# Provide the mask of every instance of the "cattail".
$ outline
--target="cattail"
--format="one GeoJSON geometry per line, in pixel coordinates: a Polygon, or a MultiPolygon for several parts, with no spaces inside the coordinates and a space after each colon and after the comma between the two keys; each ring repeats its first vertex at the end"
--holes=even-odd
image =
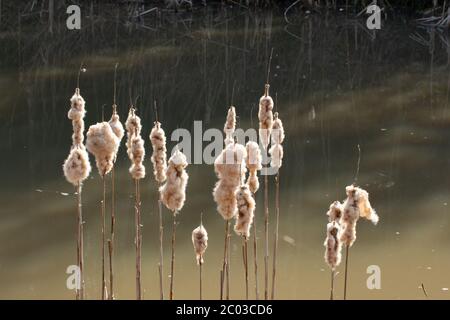
{"type": "Polygon", "coordinates": [[[164,185],[159,188],[161,201],[167,208],[173,212],[172,246],[171,264],[170,289],[169,296],[170,300],[173,300],[174,293],[173,289],[174,281],[174,271],[175,249],[176,219],[177,213],[181,210],[184,205],[186,197],[186,190],[188,179],[188,175],[185,170],[188,164],[186,157],[182,152],[176,149],[172,156],[170,157],[166,171],[166,180],[164,185]]]}
{"type": "Polygon", "coordinates": [[[161,127],[161,125],[157,120],[150,134],[150,138],[153,149],[153,153],[151,159],[153,166],[153,171],[155,178],[158,183],[163,183],[166,179],[166,174],[165,172],[167,167],[166,152],[166,138],[164,130],[161,127]]]}
{"type": "Polygon", "coordinates": [[[236,223],[234,227],[235,232],[239,235],[244,237],[248,239],[250,235],[250,230],[254,215],[255,205],[255,201],[247,185],[243,185],[236,191],[236,196],[238,209],[238,213],[236,216],[236,223]]]}
{"type": "Polygon", "coordinates": [[[121,122],[120,123],[120,118],[116,111],[116,105],[113,105],[113,113],[109,122],[108,122],[113,132],[116,136],[117,138],[116,153],[116,155],[119,148],[120,142],[122,139],[124,135],[124,128],[121,122]]]}
{"type": "Polygon", "coordinates": [[[342,214],[339,221],[342,228],[340,235],[340,239],[343,245],[345,245],[346,250],[345,267],[344,290],[344,299],[346,299],[347,289],[348,256],[350,247],[352,246],[356,239],[356,227],[359,217],[363,217],[371,221],[375,224],[378,222],[379,218],[375,211],[371,206],[368,193],[365,190],[352,185],[346,187],[347,198],[342,205],[342,214]]]}
{"type": "Polygon", "coordinates": [[[87,150],[95,156],[97,168],[99,173],[102,177],[109,173],[112,169],[113,165],[120,141],[118,137],[114,133],[110,125],[106,122],[102,122],[90,126],[87,133],[86,146],[87,150]]]}
{"type": "Polygon", "coordinates": [[[110,238],[108,242],[109,250],[108,249],[109,254],[110,290],[110,298],[112,301],[115,297],[114,292],[113,251],[114,251],[115,225],[115,164],[117,156],[121,141],[124,135],[124,128],[121,122],[120,123],[120,118],[117,112],[117,106],[115,103],[115,80],[114,82],[114,102],[112,107],[113,111],[111,118],[108,123],[110,126],[113,132],[117,137],[116,142],[115,151],[112,170],[111,171],[111,217],[110,234],[110,238]]]}
{"type": "Polygon", "coordinates": [[[136,262],[136,297],[139,301],[142,297],[141,282],[141,250],[142,246],[141,223],[141,210],[140,187],[140,180],[145,177],[145,168],[143,164],[145,155],[144,142],[141,136],[141,119],[136,115],[134,107],[131,105],[125,125],[127,132],[127,140],[126,144],[127,148],[127,153],[132,163],[129,171],[135,183],[135,240],[136,262]]]}
{"type": "Polygon", "coordinates": [[[230,220],[237,214],[237,206],[235,194],[237,189],[244,179],[246,170],[245,167],[246,149],[243,145],[233,143],[227,146],[216,159],[214,164],[216,173],[219,179],[213,191],[214,199],[217,205],[217,210],[225,220],[230,220]]]}
{"type": "Polygon", "coordinates": [[[126,119],[125,125],[127,132],[127,140],[126,142],[127,152],[130,158],[130,160],[132,160],[131,149],[132,141],[132,137],[140,135],[142,127],[141,123],[141,119],[135,114],[135,110],[132,106],[130,108],[127,120],[126,119]]]}
{"type": "Polygon", "coordinates": [[[206,229],[202,226],[204,225],[199,226],[193,230],[192,235],[192,241],[194,249],[196,256],[197,265],[201,265],[205,262],[204,261],[203,257],[208,245],[208,235],[206,229]]]}
{"type": "Polygon", "coordinates": [[[359,217],[363,217],[371,221],[375,224],[378,222],[379,218],[375,211],[371,206],[368,198],[369,196],[366,190],[352,185],[346,187],[347,198],[342,205],[342,211],[343,213],[340,219],[340,223],[344,228],[341,234],[341,241],[347,246],[352,246],[356,238],[356,225],[359,217]]]}
{"type": "Polygon", "coordinates": [[[259,105],[259,110],[258,114],[259,122],[259,134],[263,147],[267,150],[272,129],[273,121],[273,115],[272,111],[274,106],[273,99],[269,95],[269,86],[270,85],[266,84],[265,89],[265,94],[260,98],[259,105]]]}
{"type": "Polygon", "coordinates": [[[224,126],[225,140],[224,139],[225,145],[233,144],[232,143],[234,142],[233,135],[236,125],[236,116],[235,107],[231,106],[228,111],[226,121],[224,126]]]}
{"type": "MultiPolygon", "coordinates": [[[[339,238],[340,232],[340,226],[338,221],[334,220],[327,224],[327,236],[324,245],[326,249],[324,255],[325,261],[331,269],[331,277],[330,296],[330,300],[333,300],[334,294],[334,286],[335,268],[339,265],[341,261],[341,257],[342,243],[339,238]]],[[[337,212],[335,207],[331,208],[332,204],[327,214],[331,218],[337,212]]]]}
{"type": "Polygon", "coordinates": [[[281,144],[285,138],[283,126],[281,121],[278,117],[278,113],[276,111],[275,116],[275,120],[273,123],[271,138],[272,144],[271,148],[269,149],[269,153],[271,157],[271,161],[270,165],[274,168],[280,168],[282,165],[283,152],[283,148],[281,144]]]}
{"type": "Polygon", "coordinates": [[[214,188],[213,192],[213,196],[216,203],[218,212],[220,213],[225,220],[225,237],[224,256],[221,280],[221,299],[223,295],[223,284],[225,277],[225,273],[227,270],[227,259],[229,232],[230,225],[229,220],[233,218],[237,213],[238,209],[237,210],[236,192],[238,188],[243,182],[245,178],[245,174],[246,170],[245,165],[246,153],[246,148],[242,145],[235,143],[230,143],[222,151],[215,161],[214,165],[216,174],[219,179],[214,188]]]}
{"type": "Polygon", "coordinates": [[[253,141],[249,141],[246,145],[246,149],[247,155],[246,162],[247,168],[249,172],[249,175],[247,179],[247,184],[251,192],[255,194],[259,188],[259,180],[257,175],[257,171],[262,169],[262,158],[261,151],[258,144],[253,141]]]}
{"type": "Polygon", "coordinates": [[[197,265],[199,266],[199,286],[200,300],[202,300],[202,268],[204,261],[203,257],[208,245],[208,235],[206,230],[203,226],[202,221],[199,226],[193,230],[192,235],[192,241],[194,249],[196,256],[197,265]]]}
{"type": "Polygon", "coordinates": [[[324,257],[326,262],[333,271],[340,264],[341,260],[341,252],[342,244],[339,238],[340,230],[340,226],[337,221],[333,221],[327,224],[327,237],[323,245],[326,247],[325,255],[324,257]]]}
{"type": "Polygon", "coordinates": [[[181,210],[184,204],[186,197],[186,188],[188,180],[188,175],[185,170],[188,164],[186,157],[182,152],[177,149],[170,158],[168,162],[168,166],[166,170],[166,181],[164,185],[160,187],[161,200],[166,207],[174,213],[181,210]]]}
{"type": "Polygon", "coordinates": [[[80,184],[89,176],[91,169],[87,152],[83,145],[79,145],[73,147],[70,152],[68,157],[63,164],[63,168],[64,174],[68,182],[76,186],[80,184]]]}
{"type": "Polygon", "coordinates": [[[81,95],[78,86],[70,100],[71,106],[67,116],[72,122],[73,131],[72,138],[72,146],[69,154],[63,165],[63,170],[66,180],[76,187],[77,201],[77,263],[80,274],[80,287],[76,291],[76,299],[84,299],[84,277],[83,273],[84,265],[83,225],[82,210],[82,202],[81,198],[82,186],[83,181],[88,177],[91,171],[91,167],[89,161],[89,156],[83,143],[84,139],[84,117],[86,112],[85,109],[85,101],[81,95]]]}

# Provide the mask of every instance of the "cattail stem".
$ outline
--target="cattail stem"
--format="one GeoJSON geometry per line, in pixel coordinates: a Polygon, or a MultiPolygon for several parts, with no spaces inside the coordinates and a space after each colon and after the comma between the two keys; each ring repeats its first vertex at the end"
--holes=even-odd
{"type": "Polygon", "coordinates": [[[159,216],[159,222],[160,240],[160,260],[158,265],[159,273],[160,296],[160,300],[164,299],[163,278],[163,230],[162,209],[162,204],[160,200],[158,200],[159,216]]]}
{"type": "Polygon", "coordinates": [[[256,234],[257,236],[256,229],[256,215],[253,220],[253,245],[254,261],[254,265],[255,285],[255,299],[258,300],[259,298],[258,276],[258,267],[257,248],[257,241],[256,234]]]}
{"type": "Polygon", "coordinates": [[[135,179],[135,229],[136,235],[135,239],[136,257],[136,300],[142,300],[141,277],[141,237],[140,230],[141,226],[140,207],[141,204],[140,199],[140,186],[139,179],[135,179]]]}
{"type": "MultiPolygon", "coordinates": [[[[202,267],[203,263],[201,261],[199,264],[199,292],[200,300],[202,300],[202,267]]],[[[202,259],[202,257],[199,258],[202,259]]]]}
{"type": "Polygon", "coordinates": [[[84,266],[83,239],[83,228],[82,211],[81,192],[82,188],[81,187],[81,183],[78,183],[77,188],[77,262],[79,270],[79,281],[78,286],[76,292],[76,300],[84,300],[84,285],[83,270],[84,266]]]}
{"type": "Polygon", "coordinates": [[[249,296],[249,290],[248,271],[248,255],[247,238],[243,237],[243,260],[245,275],[246,296],[246,300],[248,300],[249,296]]]}
{"type": "Polygon", "coordinates": [[[350,246],[346,245],[346,250],[345,267],[344,285],[344,300],[346,300],[347,294],[347,289],[348,271],[348,267],[349,251],[349,247],[350,246]]]}
{"type": "Polygon", "coordinates": [[[226,220],[225,223],[225,230],[224,249],[223,262],[221,276],[221,287],[220,300],[223,300],[224,286],[225,282],[225,278],[228,274],[227,270],[228,260],[228,246],[229,240],[228,242],[229,234],[229,230],[230,224],[228,220],[226,220]]]}
{"type": "MultiPolygon", "coordinates": [[[[227,256],[226,275],[226,280],[227,278],[226,287],[226,300],[229,300],[230,298],[230,275],[231,271],[230,270],[231,264],[230,262],[231,256],[230,252],[231,248],[231,237],[230,233],[228,233],[227,238],[228,245],[227,246],[227,256]]],[[[228,220],[228,225],[229,225],[228,229],[230,229],[230,220],[228,220]]]]}
{"type": "Polygon", "coordinates": [[[110,283],[110,297],[109,295],[110,300],[114,300],[114,283],[113,260],[114,241],[115,237],[115,170],[114,165],[111,172],[111,217],[110,236],[110,240],[108,241],[109,251],[109,261],[110,283]]]}
{"type": "Polygon", "coordinates": [[[334,300],[334,280],[335,272],[333,268],[331,271],[331,279],[330,296],[330,300],[334,300]]]}
{"type": "Polygon", "coordinates": [[[176,231],[176,216],[177,212],[174,212],[173,217],[172,239],[171,246],[171,267],[170,286],[170,291],[169,296],[170,294],[170,300],[173,300],[174,294],[173,286],[174,284],[174,269],[175,255],[175,251],[176,231]]]}
{"type": "Polygon", "coordinates": [[[107,289],[106,285],[105,268],[105,248],[106,244],[105,237],[105,229],[106,221],[105,217],[106,201],[106,180],[104,175],[102,176],[103,188],[103,197],[101,209],[101,213],[102,225],[101,229],[102,241],[102,248],[101,252],[102,256],[102,300],[108,299],[107,298],[107,289]]]}
{"type": "Polygon", "coordinates": [[[265,219],[265,254],[264,258],[265,268],[265,289],[264,296],[267,301],[269,297],[268,292],[269,278],[268,274],[269,264],[269,236],[268,232],[269,222],[269,217],[268,196],[268,180],[267,169],[264,178],[264,197],[265,219]]]}
{"type": "Polygon", "coordinates": [[[279,170],[279,168],[276,176],[275,179],[275,184],[276,190],[275,194],[276,216],[275,238],[274,240],[273,259],[272,285],[271,298],[273,300],[275,296],[275,281],[276,277],[277,257],[278,244],[279,232],[279,224],[280,208],[280,204],[279,199],[280,201],[279,182],[280,175],[279,170]]]}

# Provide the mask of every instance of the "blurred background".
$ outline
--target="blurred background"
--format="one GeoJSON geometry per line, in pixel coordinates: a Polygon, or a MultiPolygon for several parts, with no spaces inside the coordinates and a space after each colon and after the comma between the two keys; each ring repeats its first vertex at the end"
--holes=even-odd
{"type": "MultiPolygon", "coordinates": [[[[450,299],[450,227],[449,223],[450,51],[445,1],[405,1],[395,9],[387,0],[377,2],[383,7],[381,30],[367,30],[364,1],[299,1],[271,2],[221,1],[175,5],[158,1],[0,1],[0,148],[1,156],[0,177],[0,299],[74,299],[75,293],[66,288],[66,267],[76,263],[76,218],[74,189],[63,177],[62,164],[70,149],[72,128],[67,113],[81,62],[87,70],[80,78],[81,93],[86,101],[86,127],[112,115],[114,66],[117,62],[117,97],[121,119],[125,121],[132,96],[142,120],[147,152],[147,177],[141,182],[143,226],[143,286],[145,299],[159,299],[157,263],[159,259],[157,189],[151,171],[149,133],[155,119],[153,101],[157,101],[159,117],[168,136],[176,127],[192,130],[194,120],[203,120],[203,128],[222,128],[229,104],[235,104],[240,128],[258,127],[257,105],[264,88],[270,51],[273,47],[270,82],[271,92],[286,129],[285,156],[281,173],[281,211],[277,299],[329,299],[329,270],[323,259],[328,206],[332,201],[345,199],[345,187],[354,181],[358,158],[358,143],[362,149],[358,183],[369,192],[381,220],[377,226],[360,219],[350,261],[348,293],[349,299],[425,299],[422,283],[430,299],[450,299]],[[66,29],[66,6],[76,3],[81,7],[81,30],[66,29]],[[381,290],[368,290],[366,267],[377,264],[381,269],[381,290]]],[[[198,299],[198,273],[191,241],[191,232],[199,223],[201,211],[210,238],[204,266],[204,298],[219,299],[219,276],[223,246],[223,220],[216,210],[211,192],[216,179],[212,165],[190,165],[187,201],[178,219],[175,277],[175,299],[198,299]]],[[[117,164],[116,299],[134,299],[134,185],[128,172],[129,162],[122,144],[117,164]]],[[[100,219],[101,182],[91,156],[93,170],[83,189],[85,229],[85,270],[87,299],[99,299],[101,294],[100,219]]],[[[242,299],[245,295],[240,237],[232,235],[231,298],[242,299]]],[[[165,288],[168,293],[171,215],[165,210],[165,288]]],[[[263,247],[263,189],[257,195],[256,219],[259,248],[263,247]]],[[[337,276],[335,298],[342,299],[343,267],[337,276]]],[[[271,234],[274,229],[274,192],[270,194],[271,234]]],[[[263,259],[259,259],[260,291],[263,286],[263,259]]],[[[250,285],[255,284],[250,254],[250,285]]],[[[269,187],[274,190],[273,177],[269,187]]]]}

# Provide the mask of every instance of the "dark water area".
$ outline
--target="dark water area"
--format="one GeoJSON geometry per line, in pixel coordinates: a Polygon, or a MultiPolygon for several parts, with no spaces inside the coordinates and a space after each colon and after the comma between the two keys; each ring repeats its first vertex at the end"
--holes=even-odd
{"type": "MultiPolygon", "coordinates": [[[[293,10],[287,22],[282,11],[255,11],[210,8],[146,15],[141,21],[129,20],[123,7],[98,7],[83,19],[82,30],[68,31],[63,20],[56,21],[50,34],[47,22],[32,15],[24,15],[18,22],[11,18],[0,34],[0,150],[2,158],[0,196],[0,298],[71,299],[75,294],[66,288],[66,267],[76,263],[75,237],[76,219],[74,189],[64,179],[61,166],[69,151],[72,128],[67,113],[81,62],[87,70],[80,77],[81,93],[86,101],[86,126],[110,117],[113,98],[114,64],[119,63],[117,71],[117,98],[121,119],[125,122],[131,97],[142,119],[147,154],[145,162],[148,174],[142,182],[143,246],[143,276],[144,298],[158,299],[158,236],[157,190],[151,172],[149,134],[155,118],[153,103],[157,101],[159,117],[167,134],[178,128],[185,128],[192,132],[194,121],[202,121],[203,128],[222,128],[229,105],[236,106],[239,127],[245,129],[258,127],[258,100],[263,92],[270,52],[273,47],[270,80],[270,89],[286,131],[285,154],[281,171],[281,206],[278,299],[327,299],[329,291],[329,270],[323,259],[327,209],[331,201],[345,199],[345,187],[354,181],[358,162],[358,144],[361,150],[358,184],[368,190],[381,220],[376,227],[364,220],[358,223],[358,238],[351,250],[349,299],[423,299],[422,282],[431,298],[448,299],[450,256],[449,216],[450,60],[449,36],[445,31],[420,27],[410,15],[389,15],[377,31],[367,30],[364,18],[351,18],[340,12],[307,14],[293,10]],[[381,271],[381,290],[369,290],[366,285],[367,266],[378,265],[381,271]]],[[[216,179],[212,165],[192,164],[187,169],[190,176],[186,204],[178,217],[175,298],[197,299],[197,272],[190,232],[198,225],[201,211],[210,239],[204,265],[204,298],[219,298],[219,272],[223,247],[223,220],[217,212],[211,193],[216,179]]],[[[128,172],[129,162],[123,143],[118,158],[117,181],[117,234],[116,263],[117,299],[134,298],[134,238],[133,183],[128,172]]],[[[85,225],[86,281],[88,298],[100,298],[100,219],[101,181],[94,167],[83,189],[85,225]]],[[[242,299],[245,295],[240,237],[232,235],[231,298],[242,299]]],[[[256,221],[259,245],[263,247],[263,194],[261,190],[257,195],[256,221]]],[[[165,280],[169,283],[170,214],[165,211],[165,280]]],[[[270,178],[270,231],[274,231],[274,180],[270,178]]],[[[336,298],[342,298],[343,272],[342,267],[337,277],[336,298]]],[[[263,282],[263,253],[259,251],[260,289],[263,282]]],[[[169,150],[177,143],[170,141],[169,150]]]]}

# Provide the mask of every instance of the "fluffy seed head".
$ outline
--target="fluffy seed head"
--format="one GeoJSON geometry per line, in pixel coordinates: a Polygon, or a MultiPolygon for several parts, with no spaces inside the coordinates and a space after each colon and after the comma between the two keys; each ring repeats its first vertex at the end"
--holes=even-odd
{"type": "Polygon", "coordinates": [[[283,148],[281,144],[273,144],[269,150],[269,153],[271,158],[271,162],[270,163],[271,167],[280,169],[279,168],[282,166],[283,152],[283,148]]]}
{"type": "Polygon", "coordinates": [[[271,137],[272,144],[282,144],[284,140],[285,136],[284,129],[281,119],[279,119],[278,114],[278,112],[274,112],[274,121],[272,126],[272,130],[271,137]]]}
{"type": "Polygon", "coordinates": [[[182,152],[177,149],[170,158],[168,162],[168,166],[166,172],[166,180],[164,185],[160,187],[160,199],[168,209],[174,212],[180,211],[184,204],[186,197],[186,190],[188,179],[188,175],[185,169],[188,165],[186,157],[182,152]]]}
{"type": "Polygon", "coordinates": [[[78,88],[77,88],[74,94],[71,98],[70,100],[71,104],[71,107],[68,113],[68,118],[73,121],[75,121],[83,119],[85,115],[85,101],[82,96],[81,96],[78,88]]]}
{"type": "Polygon", "coordinates": [[[343,210],[343,206],[342,205],[339,201],[335,201],[330,205],[329,209],[326,213],[329,219],[329,222],[337,221],[338,223],[341,218],[343,210]]]}
{"type": "Polygon", "coordinates": [[[272,112],[274,105],[273,100],[267,93],[260,98],[259,105],[259,110],[258,114],[259,122],[259,135],[263,146],[266,150],[269,143],[269,140],[271,133],[273,122],[273,112],[272,112]]]}
{"type": "Polygon", "coordinates": [[[233,134],[235,130],[236,124],[236,116],[235,107],[231,106],[228,111],[226,121],[224,126],[225,140],[225,146],[234,142],[233,138],[233,134]]]}
{"type": "Polygon", "coordinates": [[[83,146],[77,146],[73,147],[63,165],[64,174],[68,182],[76,186],[81,183],[89,176],[91,169],[87,152],[83,146]]]}
{"type": "Polygon", "coordinates": [[[192,241],[196,257],[197,264],[200,265],[204,263],[204,261],[203,257],[208,245],[208,235],[206,229],[202,226],[204,225],[199,226],[193,230],[192,235],[192,241]]]}
{"type": "Polygon", "coordinates": [[[239,235],[245,237],[245,239],[248,239],[250,235],[250,229],[253,222],[255,206],[255,201],[250,191],[248,186],[242,185],[236,192],[236,197],[238,210],[238,214],[236,216],[236,223],[234,227],[235,232],[239,235]]]}
{"type": "Polygon", "coordinates": [[[339,222],[334,221],[327,224],[327,235],[326,239],[324,243],[325,248],[325,253],[324,257],[326,262],[333,271],[340,264],[341,260],[341,254],[342,244],[339,239],[340,229],[339,222]]]}
{"type": "Polygon", "coordinates": [[[118,139],[107,122],[103,122],[90,126],[87,133],[86,146],[87,150],[95,156],[96,162],[97,167],[100,175],[103,176],[110,172],[113,166],[114,161],[118,145],[119,145],[118,139]]]}
{"type": "Polygon", "coordinates": [[[245,147],[239,144],[231,144],[226,147],[216,159],[214,165],[216,174],[219,179],[213,191],[213,196],[217,205],[217,209],[224,219],[228,220],[234,217],[237,212],[237,204],[235,194],[238,188],[243,182],[245,178],[245,174],[246,170],[245,165],[246,151],[245,147]]]}
{"type": "Polygon", "coordinates": [[[161,124],[159,122],[155,122],[155,124],[150,134],[150,139],[153,149],[153,153],[151,159],[153,166],[153,171],[155,178],[158,183],[163,183],[166,179],[167,162],[166,157],[167,157],[166,152],[167,154],[166,145],[166,138],[164,130],[161,128],[161,124]]]}

